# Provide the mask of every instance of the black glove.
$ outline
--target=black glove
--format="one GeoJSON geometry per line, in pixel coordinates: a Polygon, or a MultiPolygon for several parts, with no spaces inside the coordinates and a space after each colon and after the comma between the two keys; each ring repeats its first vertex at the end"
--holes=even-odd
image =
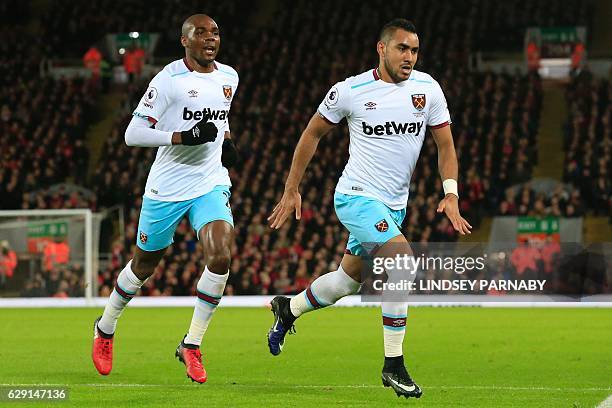
{"type": "Polygon", "coordinates": [[[222,160],[222,165],[228,169],[234,166],[238,160],[238,152],[236,147],[232,139],[224,139],[222,147],[222,155],[221,162],[222,160]]]}
{"type": "Polygon", "coordinates": [[[185,131],[181,131],[181,144],[191,146],[196,145],[200,145],[208,142],[212,142],[216,139],[218,132],[216,125],[212,122],[208,121],[208,117],[206,117],[196,124],[192,129],[185,131]]]}

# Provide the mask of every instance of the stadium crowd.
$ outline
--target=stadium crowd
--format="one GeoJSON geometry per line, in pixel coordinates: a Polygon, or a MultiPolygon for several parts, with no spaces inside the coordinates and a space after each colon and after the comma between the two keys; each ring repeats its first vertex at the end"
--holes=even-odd
{"type": "MultiPolygon", "coordinates": [[[[73,58],[82,56],[92,44],[102,44],[103,37],[109,33],[148,32],[161,34],[157,48],[158,55],[174,55],[183,51],[178,41],[181,26],[185,18],[203,7],[202,2],[197,0],[150,0],[144,10],[142,2],[135,0],[127,0],[120,3],[110,0],[95,0],[87,2],[76,2],[72,0],[56,0],[41,17],[40,25],[41,31],[51,55],[56,58],[69,57],[73,58]],[[70,46],[66,47],[66,40],[69,40],[70,46]]],[[[248,19],[255,10],[247,0],[234,0],[222,2],[209,2],[205,4],[206,12],[213,16],[223,29],[224,37],[228,35],[239,37],[248,19]]]]}
{"type": "Polygon", "coordinates": [[[569,113],[568,121],[565,127],[565,145],[566,153],[564,175],[564,181],[571,184],[580,191],[588,208],[592,209],[596,215],[608,216],[612,218],[612,184],[609,177],[612,164],[612,83],[604,79],[599,80],[593,77],[587,69],[572,80],[567,89],[566,96],[569,113]]]}
{"type": "Polygon", "coordinates": [[[55,79],[48,77],[39,77],[40,58],[27,58],[27,47],[36,44],[35,38],[20,30],[3,29],[3,40],[0,46],[0,57],[3,62],[0,66],[0,133],[2,137],[0,148],[0,209],[33,208],[50,208],[45,198],[44,189],[72,178],[78,183],[85,184],[89,154],[84,142],[87,127],[94,117],[95,92],[86,81],[79,79],[55,79]]]}
{"type": "MultiPolygon", "coordinates": [[[[421,40],[420,69],[432,74],[444,89],[452,116],[456,148],[461,166],[460,185],[462,212],[476,228],[484,215],[525,213],[525,208],[543,208],[542,212],[572,216],[585,212],[578,193],[539,197],[531,192],[513,196],[508,187],[528,181],[538,153],[534,149],[542,97],[538,74],[473,72],[468,69],[470,52],[495,45],[486,39],[522,45],[523,25],[581,22],[588,16],[587,2],[575,2],[570,9],[554,1],[553,14],[546,14],[542,5],[528,5],[522,0],[494,3],[478,0],[466,7],[454,2],[385,2],[379,0],[357,4],[346,0],[323,3],[314,10],[306,0],[276,11],[269,25],[254,20],[255,11],[242,2],[210,4],[207,10],[220,24],[223,42],[219,60],[237,68],[241,82],[232,106],[231,127],[242,157],[238,166],[230,171],[236,235],[228,294],[295,293],[321,274],[338,267],[348,235],[333,211],[333,189],[348,155],[348,129],[342,125],[322,140],[302,184],[303,210],[302,221],[271,232],[265,220],[280,197],[297,138],[332,83],[375,66],[377,59],[374,47],[378,26],[371,21],[385,21],[403,13],[416,21],[421,40]]],[[[86,125],[91,122],[97,93],[86,81],[38,79],[39,59],[8,58],[15,55],[26,55],[27,41],[10,29],[4,29],[10,41],[0,44],[2,58],[1,129],[8,141],[1,146],[0,187],[3,208],[71,208],[85,206],[96,210],[122,204],[126,215],[125,241],[112,243],[112,260],[99,275],[99,295],[106,296],[135,245],[139,213],[146,176],[156,153],[154,149],[126,147],[122,134],[147,84],[145,79],[126,85],[122,106],[92,176],[87,179],[88,151],[83,141],[86,125]],[[95,192],[95,198],[80,196],[78,192],[49,191],[46,187],[69,178],[95,192]]],[[[61,0],[42,18],[39,43],[42,56],[79,56],[108,32],[153,31],[162,33],[157,54],[170,56],[165,62],[182,56],[178,38],[183,18],[201,7],[196,0],[158,2],[155,13],[143,13],[139,2],[98,0],[84,4],[61,0]],[[72,47],[63,46],[68,38],[72,47]]],[[[433,139],[427,136],[410,188],[410,199],[403,231],[410,241],[455,241],[457,236],[447,219],[435,212],[442,190],[437,169],[437,151],[433,139]]],[[[190,295],[204,266],[200,245],[185,219],[180,224],[173,244],[155,274],[141,290],[147,295],[190,295]]]]}
{"type": "Polygon", "coordinates": [[[68,265],[55,267],[47,271],[43,271],[36,273],[32,279],[28,279],[20,293],[21,297],[56,297],[60,298],[75,297],[80,297],[84,296],[84,272],[81,264],[72,264],[68,265]]]}
{"type": "MultiPolygon", "coordinates": [[[[398,0],[384,1],[377,0],[358,4],[346,0],[317,5],[318,14],[309,1],[301,0],[292,3],[293,15],[313,21],[322,17],[335,25],[341,22],[348,24],[361,20],[359,16],[368,16],[370,21],[377,21],[378,11],[389,14],[404,15],[418,22],[420,27],[431,24],[431,32],[423,31],[432,42],[439,39],[429,34],[439,34],[443,29],[463,34],[471,51],[507,50],[518,51],[522,48],[525,28],[537,26],[558,26],[589,25],[592,12],[589,0],[574,1],[569,4],[563,0],[551,0],[544,3],[525,0],[508,0],[501,2],[492,2],[485,0],[476,0],[466,3],[447,1],[432,2],[424,0],[411,1],[409,6],[398,0]],[[439,17],[444,19],[452,17],[452,21],[440,22],[439,17]],[[338,12],[347,18],[338,19],[338,12]]],[[[92,43],[98,42],[105,34],[135,31],[161,33],[159,48],[162,56],[172,55],[181,50],[176,41],[180,26],[185,16],[203,8],[199,0],[158,0],[149,2],[148,9],[155,12],[143,12],[141,3],[136,0],[126,0],[119,5],[111,0],[96,0],[85,3],[68,0],[56,0],[41,17],[42,32],[50,49],[57,57],[73,57],[82,55],[92,43]],[[65,42],[69,37],[71,46],[66,48],[65,42]]],[[[230,1],[205,4],[205,11],[216,19],[226,35],[228,30],[242,31],[261,6],[245,0],[230,1]]],[[[13,13],[24,19],[28,14],[28,2],[20,2],[12,5],[13,13]]],[[[282,20],[274,19],[278,25],[282,20]]],[[[262,23],[256,20],[255,25],[262,23]]]]}
{"type": "Polygon", "coordinates": [[[504,198],[499,205],[498,215],[506,216],[546,216],[569,217],[580,217],[585,215],[586,211],[581,198],[580,190],[574,189],[567,189],[560,185],[551,194],[537,193],[527,183],[519,189],[506,189],[504,198]]]}

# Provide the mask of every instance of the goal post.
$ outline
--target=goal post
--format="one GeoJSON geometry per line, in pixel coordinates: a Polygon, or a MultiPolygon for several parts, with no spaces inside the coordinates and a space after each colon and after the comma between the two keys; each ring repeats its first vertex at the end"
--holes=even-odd
{"type": "Polygon", "coordinates": [[[0,210],[0,238],[4,259],[12,257],[17,261],[16,265],[9,263],[0,264],[5,269],[0,280],[0,297],[14,297],[18,296],[37,297],[63,297],[67,295],[71,297],[84,297],[89,303],[93,298],[97,274],[95,270],[99,251],[96,244],[99,240],[99,222],[90,209],[41,209],[37,210],[0,210]],[[13,265],[12,271],[7,269],[13,265]]]}

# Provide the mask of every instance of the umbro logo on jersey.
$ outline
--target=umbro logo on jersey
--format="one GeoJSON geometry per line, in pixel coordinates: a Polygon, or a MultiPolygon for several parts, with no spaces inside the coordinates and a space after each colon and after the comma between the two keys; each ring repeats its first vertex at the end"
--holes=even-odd
{"type": "Polygon", "coordinates": [[[365,135],[375,135],[379,136],[386,135],[412,134],[413,133],[418,135],[423,127],[423,121],[417,122],[402,123],[398,123],[391,121],[381,125],[370,125],[366,122],[362,122],[362,130],[365,135]]]}
{"type": "Polygon", "coordinates": [[[212,110],[209,108],[202,109],[201,111],[194,111],[196,112],[190,110],[186,107],[184,107],[183,114],[183,119],[186,120],[198,120],[198,121],[203,119],[205,114],[210,120],[225,120],[229,113],[229,110],[212,110]]]}
{"type": "Polygon", "coordinates": [[[189,90],[191,91],[188,91],[189,96],[194,98],[198,96],[198,91],[194,90],[189,90]]]}
{"type": "Polygon", "coordinates": [[[366,108],[366,110],[375,110],[377,104],[374,102],[370,102],[372,101],[365,103],[364,105],[366,108]]]}

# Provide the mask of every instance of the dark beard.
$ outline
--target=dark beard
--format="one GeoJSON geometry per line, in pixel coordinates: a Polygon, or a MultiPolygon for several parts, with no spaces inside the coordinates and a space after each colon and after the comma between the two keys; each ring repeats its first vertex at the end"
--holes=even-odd
{"type": "Polygon", "coordinates": [[[392,68],[388,63],[386,59],[384,61],[384,65],[387,72],[393,81],[395,83],[399,83],[403,81],[395,72],[392,68]]]}

